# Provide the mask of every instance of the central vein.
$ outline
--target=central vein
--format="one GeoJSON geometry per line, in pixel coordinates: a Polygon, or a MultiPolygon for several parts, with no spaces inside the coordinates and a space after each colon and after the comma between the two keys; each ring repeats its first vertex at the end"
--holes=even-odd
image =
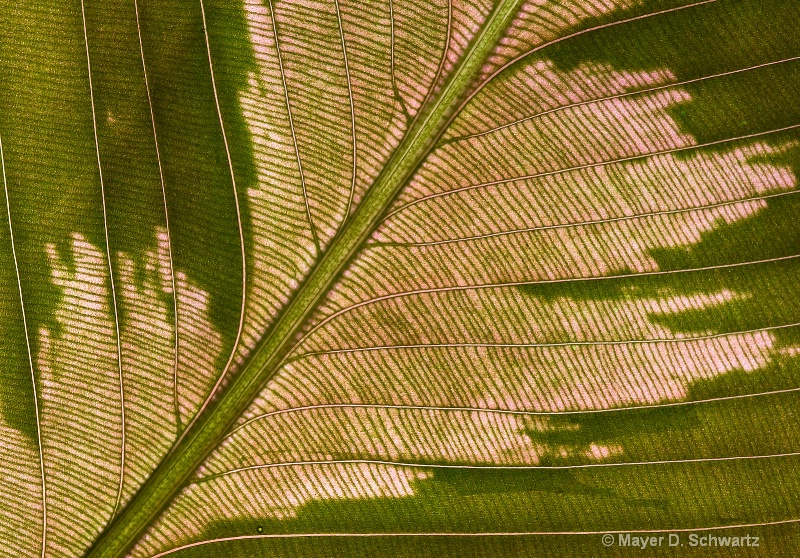
{"type": "Polygon", "coordinates": [[[423,109],[377,179],[344,227],[340,231],[251,356],[247,364],[220,393],[204,413],[183,435],[134,497],[102,534],[88,554],[88,558],[115,558],[123,556],[167,506],[271,378],[278,372],[284,359],[293,347],[296,335],[363,243],[368,238],[395,197],[407,183],[441,135],[492,51],[498,43],[524,0],[500,0],[438,95],[434,96],[423,109]]]}

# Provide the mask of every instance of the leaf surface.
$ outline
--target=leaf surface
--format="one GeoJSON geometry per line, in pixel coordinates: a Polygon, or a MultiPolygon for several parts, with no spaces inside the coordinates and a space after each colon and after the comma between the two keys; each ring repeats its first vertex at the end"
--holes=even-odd
{"type": "Polygon", "coordinates": [[[797,378],[797,188],[800,44],[786,24],[799,16],[796,2],[593,0],[386,2],[201,1],[191,6],[169,0],[121,3],[87,1],[2,7],[0,130],[6,224],[2,229],[2,399],[2,552],[11,556],[193,556],[274,554],[505,555],[532,552],[592,556],[602,533],[633,530],[755,532],[796,546],[797,378]]]}

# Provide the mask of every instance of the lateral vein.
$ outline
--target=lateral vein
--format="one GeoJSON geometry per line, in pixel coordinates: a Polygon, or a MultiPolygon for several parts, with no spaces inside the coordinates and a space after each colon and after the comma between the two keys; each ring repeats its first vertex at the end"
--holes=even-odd
{"type": "Polygon", "coordinates": [[[134,0],[138,39],[143,73],[154,140],[155,149],[159,173],[165,217],[165,224],[173,300],[174,328],[173,396],[173,411],[175,418],[177,431],[181,433],[182,429],[179,407],[179,380],[178,376],[179,354],[179,323],[177,299],[178,295],[175,277],[174,262],[172,248],[172,240],[170,228],[164,176],[153,107],[144,53],[138,4],[138,0],[134,0]]]}
{"type": "Polygon", "coordinates": [[[90,55],[89,50],[87,25],[85,11],[85,1],[81,0],[81,11],[88,76],[88,81],[90,97],[95,148],[101,192],[104,235],[113,311],[114,317],[119,375],[120,411],[121,416],[120,469],[118,489],[114,506],[111,516],[115,516],[120,504],[124,482],[126,459],[126,420],[125,397],[119,317],[108,229],[108,221],[105,186],[99,144],[90,55]]]}
{"type": "Polygon", "coordinates": [[[11,212],[2,139],[0,135],[0,166],[2,173],[12,253],[14,262],[26,344],[35,409],[37,433],[37,440],[39,459],[41,482],[42,506],[42,532],[41,555],[44,558],[46,554],[47,526],[47,494],[42,442],[40,409],[32,353],[21,279],[17,256],[12,223],[11,212]]]}

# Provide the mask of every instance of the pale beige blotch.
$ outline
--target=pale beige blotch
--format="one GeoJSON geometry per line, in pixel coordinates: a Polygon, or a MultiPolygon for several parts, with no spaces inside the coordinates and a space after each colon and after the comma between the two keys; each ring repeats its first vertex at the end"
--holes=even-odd
{"type": "Polygon", "coordinates": [[[62,291],[54,316],[56,328],[42,327],[39,332],[39,349],[36,366],[41,385],[41,427],[48,502],[47,555],[76,555],[90,545],[111,514],[119,487],[122,428],[119,387],[120,382],[115,329],[111,307],[106,255],[79,233],[72,233],[70,245],[72,260],[69,264],[60,257],[55,246],[50,244],[46,246],[53,284],[62,291]]]}
{"type": "Polygon", "coordinates": [[[555,445],[533,440],[527,432],[577,431],[578,425],[553,425],[549,418],[481,411],[405,408],[355,407],[306,409],[259,418],[238,430],[225,440],[198,472],[198,479],[244,468],[277,463],[293,463],[305,461],[328,461],[349,459],[386,460],[402,463],[428,463],[488,465],[498,466],[537,465],[542,459],[567,453],[580,461],[594,460],[594,452],[607,452],[597,458],[602,459],[612,454],[612,449],[595,444],[597,450],[581,444],[574,446],[555,445]]]}
{"type": "MultiPolygon", "coordinates": [[[[439,309],[444,316],[458,315],[457,308],[464,308],[463,299],[430,301],[417,309],[416,320],[393,338],[386,337],[387,328],[375,324],[367,331],[350,315],[348,339],[358,340],[353,346],[369,345],[376,340],[391,344],[423,341],[476,342],[489,341],[482,333],[501,323],[503,328],[494,327],[496,342],[530,343],[564,341],[565,345],[524,348],[450,347],[370,351],[305,357],[286,366],[249,410],[246,419],[286,407],[346,403],[453,406],[535,411],[585,410],[676,401],[686,398],[688,386],[699,379],[710,379],[734,370],[752,371],[763,368],[775,358],[776,340],[771,330],[702,338],[710,332],[677,333],[656,322],[655,317],[722,306],[746,296],[725,290],[708,294],[672,295],[665,293],[655,298],[603,301],[562,298],[543,300],[512,288],[504,295],[486,296],[480,291],[481,306],[470,313],[471,320],[450,324],[435,317],[441,314],[423,309],[439,309]],[[583,341],[598,341],[636,339],[642,341],[580,346],[583,341]],[[509,323],[508,315],[517,317],[509,323]]],[[[340,343],[345,340],[344,331],[336,332],[340,343]]],[[[332,336],[317,341],[331,342],[332,336]]]]}
{"type": "Polygon", "coordinates": [[[176,276],[177,299],[179,332],[178,359],[179,408],[182,421],[185,425],[194,415],[208,396],[217,379],[219,358],[222,352],[222,335],[211,322],[209,314],[209,294],[190,281],[185,272],[177,271],[176,276]]]}
{"type": "Polygon", "coordinates": [[[0,539],[4,542],[0,549],[0,557],[17,558],[21,556],[37,556],[41,554],[43,513],[41,475],[39,468],[39,453],[34,441],[9,425],[4,418],[0,415],[0,497],[0,539]]]}
{"type": "Polygon", "coordinates": [[[569,29],[575,28],[583,21],[590,18],[598,18],[611,12],[628,9],[642,2],[640,0],[529,0],[524,2],[513,22],[483,70],[484,79],[503,65],[536,47],[569,34],[569,29]]]}
{"type": "MultiPolygon", "coordinates": [[[[440,354],[392,354],[380,352],[311,357],[289,364],[273,381],[249,414],[292,405],[346,402],[367,398],[399,404],[476,405],[478,396],[495,397],[508,407],[530,408],[537,405],[550,409],[607,407],[634,402],[660,401],[685,395],[686,385],[698,377],[708,377],[740,367],[758,369],[768,360],[773,341],[768,331],[703,340],[682,340],[678,343],[590,348],[572,347],[538,350],[538,361],[528,353],[511,362],[495,358],[500,351],[484,348],[441,349],[440,354]],[[597,361],[606,364],[612,354],[619,365],[596,370],[597,361]],[[639,378],[620,378],[619,369],[639,378]],[[550,375],[537,384],[535,374],[550,375]],[[442,385],[450,373],[453,384],[442,385]],[[689,359],[698,361],[693,369],[689,359]]],[[[283,468],[250,471],[195,485],[181,495],[175,507],[149,534],[144,545],[158,550],[202,534],[202,529],[211,522],[250,514],[268,516],[276,506],[274,491],[286,486],[299,491],[305,484],[287,482],[275,472],[283,468]],[[210,515],[199,517],[198,510],[210,515]]],[[[574,109],[568,114],[576,120],[587,116],[589,130],[606,123],[618,127],[626,142],[609,146],[616,157],[639,154],[636,149],[680,149],[695,144],[694,139],[682,133],[663,111],[672,104],[688,101],[688,93],[677,91],[651,95],[640,105],[609,101],[607,116],[590,109],[574,109]],[[643,119],[646,123],[617,122],[613,119],[643,119]]],[[[355,301],[365,300],[391,285],[407,286],[419,280],[397,281],[396,253],[382,262],[360,260],[344,276],[344,288],[333,295],[327,314],[355,301]]],[[[493,177],[514,178],[500,174],[502,161],[483,176],[457,168],[464,159],[440,157],[427,177],[423,176],[401,202],[493,177]]],[[[573,162],[595,162],[609,147],[596,133],[588,150],[548,159],[551,153],[529,159],[516,158],[512,163],[531,163],[529,173],[556,171],[573,162]]],[[[548,118],[541,127],[519,125],[522,130],[509,144],[526,147],[524,133],[537,140],[560,130],[558,119],[548,118]]],[[[594,445],[582,450],[587,458],[608,459],[619,451],[617,447],[594,445]]],[[[428,233],[425,222],[398,226],[399,234],[428,233]]],[[[460,216],[459,212],[447,207],[426,214],[460,216]]],[[[290,500],[294,504],[325,496],[320,492],[290,500]]],[[[402,433],[389,430],[386,439],[395,442],[402,439],[402,433]]],[[[375,326],[363,334],[362,342],[377,332],[375,326]]],[[[568,129],[559,138],[575,142],[581,138],[568,136],[568,129]]],[[[558,447],[553,450],[561,458],[570,450],[558,447]]],[[[616,6],[599,3],[601,12],[616,6]]],[[[417,276],[428,275],[412,264],[417,276]]],[[[336,477],[328,472],[321,473],[326,478],[336,477]]],[[[500,222],[489,224],[498,231],[500,222]]],[[[469,143],[482,148],[480,140],[469,143]]],[[[567,26],[576,21],[566,17],[567,26]]],[[[450,314],[456,321],[461,313],[450,314]]]]}
{"type": "MultiPolygon", "coordinates": [[[[726,289],[708,294],[677,295],[664,290],[646,298],[636,298],[636,291],[626,290],[624,299],[578,299],[562,296],[547,299],[525,292],[514,286],[486,289],[445,291],[392,299],[357,308],[346,314],[346,319],[332,321],[309,337],[295,355],[376,347],[463,344],[534,344],[675,339],[687,336],[651,320],[652,316],[706,309],[736,300],[742,300],[747,297],[726,289]],[[467,315],[469,319],[453,320],[452,316],[467,315]],[[402,329],[391,326],[402,322],[402,329]]],[[[688,336],[699,336],[705,332],[695,332],[688,336]]]]}
{"type": "MultiPolygon", "coordinates": [[[[728,151],[661,152],[695,146],[695,138],[683,132],[667,110],[690,100],[688,93],[677,87],[578,106],[534,120],[523,122],[493,134],[442,147],[427,160],[398,205],[372,237],[377,242],[400,242],[401,246],[385,246],[360,253],[318,312],[322,317],[353,304],[392,293],[453,286],[592,277],[627,271],[648,272],[659,270],[652,250],[697,244],[710,230],[751,217],[766,207],[765,199],[748,199],[793,190],[798,182],[789,166],[769,163],[768,158],[782,154],[792,143],[776,147],[762,142],[732,146],[728,151]],[[553,174],[549,172],[616,158],[659,153],[613,165],[603,165],[553,174]],[[485,154],[496,153],[490,161],[485,154]]],[[[591,97],[590,93],[572,92],[593,71],[585,65],[571,72],[559,72],[549,62],[537,61],[529,67],[554,89],[540,101],[545,106],[591,97]]],[[[640,83],[670,81],[673,76],[667,71],[622,73],[597,65],[591,86],[600,93],[621,93],[640,83]]]]}
{"type": "MultiPolygon", "coordinates": [[[[121,472],[122,413],[120,407],[120,376],[106,255],[79,233],[72,233],[70,245],[71,258],[62,258],[54,244],[46,247],[53,283],[62,292],[54,314],[55,327],[41,327],[36,367],[41,382],[42,434],[48,502],[48,554],[73,556],[84,551],[109,519],[123,474],[122,504],[131,496],[171,446],[177,431],[175,409],[175,318],[172,314],[173,284],[167,230],[158,227],[153,248],[144,252],[140,261],[121,251],[117,255],[117,302],[121,308],[120,340],[125,408],[125,470],[121,472]]],[[[221,336],[208,320],[208,296],[178,271],[177,278],[180,350],[178,377],[181,408],[184,420],[192,415],[216,378],[216,364],[221,352],[221,336]]]]}
{"type": "Polygon", "coordinates": [[[162,549],[174,546],[177,541],[186,541],[200,536],[208,525],[218,522],[242,519],[285,519],[295,517],[299,508],[314,500],[353,500],[373,498],[400,498],[413,496],[415,483],[430,477],[430,473],[414,468],[361,463],[351,464],[307,465],[255,470],[205,483],[191,485],[178,496],[167,514],[161,516],[140,541],[130,556],[134,558],[145,558],[162,549]],[[256,492],[245,487],[258,487],[256,492]]]}
{"type": "Polygon", "coordinates": [[[170,447],[177,431],[174,395],[175,385],[175,317],[171,315],[173,291],[172,273],[169,255],[169,239],[164,228],[157,228],[156,233],[156,249],[145,251],[141,285],[136,282],[137,270],[133,259],[127,253],[119,252],[117,258],[120,304],[124,311],[120,330],[124,379],[126,415],[126,473],[122,496],[123,504],[142,483],[170,447]]]}
{"type": "Polygon", "coordinates": [[[246,87],[240,94],[239,100],[250,135],[257,181],[247,192],[247,206],[251,219],[252,245],[249,251],[248,272],[248,293],[241,342],[236,355],[236,365],[240,366],[304,275],[308,272],[316,254],[313,229],[315,225],[310,219],[310,191],[305,182],[294,127],[289,110],[291,103],[274,33],[271,14],[266,1],[248,0],[245,4],[250,39],[257,64],[256,69],[249,73],[246,87]]]}

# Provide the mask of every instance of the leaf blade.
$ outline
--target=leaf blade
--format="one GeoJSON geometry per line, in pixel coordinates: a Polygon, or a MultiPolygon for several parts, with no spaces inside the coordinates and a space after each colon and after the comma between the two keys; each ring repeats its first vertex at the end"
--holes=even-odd
{"type": "Polygon", "coordinates": [[[465,91],[480,70],[486,58],[504,32],[522,0],[505,0],[499,3],[431,108],[404,139],[374,186],[370,189],[351,220],[336,238],[269,334],[246,368],[239,372],[231,384],[209,409],[208,413],[181,437],[172,451],[153,473],[137,495],[114,520],[88,553],[88,557],[119,556],[129,550],[141,533],[174,495],[234,422],[273,373],[293,344],[293,336],[346,263],[371,231],[372,227],[438,138],[465,91]]]}

